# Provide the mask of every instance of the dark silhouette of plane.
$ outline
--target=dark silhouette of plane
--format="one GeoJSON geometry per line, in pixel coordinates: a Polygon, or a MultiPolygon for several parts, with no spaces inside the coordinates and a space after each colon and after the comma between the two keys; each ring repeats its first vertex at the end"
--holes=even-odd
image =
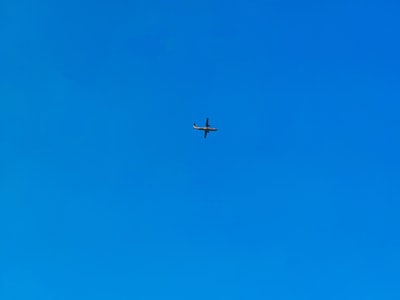
{"type": "Polygon", "coordinates": [[[204,138],[206,138],[208,133],[208,132],[213,131],[217,131],[217,128],[214,128],[210,127],[208,120],[208,116],[206,119],[206,123],[204,127],[200,127],[196,126],[196,123],[193,124],[193,128],[197,130],[201,130],[204,131],[204,138]]]}

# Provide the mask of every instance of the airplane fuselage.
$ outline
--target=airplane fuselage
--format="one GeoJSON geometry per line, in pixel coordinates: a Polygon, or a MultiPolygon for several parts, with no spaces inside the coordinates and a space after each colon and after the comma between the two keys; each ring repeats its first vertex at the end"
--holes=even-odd
{"type": "Polygon", "coordinates": [[[193,126],[193,128],[197,130],[208,131],[217,131],[217,128],[207,127],[203,127],[193,126]]]}

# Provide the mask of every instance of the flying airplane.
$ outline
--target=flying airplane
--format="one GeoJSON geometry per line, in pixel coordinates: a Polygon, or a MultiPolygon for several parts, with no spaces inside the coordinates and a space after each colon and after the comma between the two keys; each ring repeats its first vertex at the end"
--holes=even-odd
{"type": "Polygon", "coordinates": [[[207,132],[213,131],[217,131],[217,128],[214,128],[210,127],[208,120],[208,118],[206,118],[206,122],[205,127],[200,127],[196,126],[196,123],[194,123],[193,128],[197,130],[201,130],[204,131],[204,138],[206,138],[207,134],[209,133],[207,132]]]}

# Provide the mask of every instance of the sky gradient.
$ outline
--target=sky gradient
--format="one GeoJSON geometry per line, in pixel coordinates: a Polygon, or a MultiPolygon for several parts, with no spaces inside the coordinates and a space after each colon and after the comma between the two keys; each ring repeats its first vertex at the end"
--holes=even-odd
{"type": "Polygon", "coordinates": [[[0,300],[103,299],[384,299],[400,299],[400,158],[400,85],[400,4],[395,1],[297,1],[291,0],[211,1],[88,1],[2,0],[0,9],[0,300]],[[193,121],[201,126],[207,116],[218,131],[204,139],[202,133],[192,129],[193,121]]]}

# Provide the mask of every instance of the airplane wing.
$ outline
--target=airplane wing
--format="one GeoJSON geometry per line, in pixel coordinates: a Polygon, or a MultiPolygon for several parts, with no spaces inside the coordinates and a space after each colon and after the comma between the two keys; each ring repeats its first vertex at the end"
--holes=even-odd
{"type": "Polygon", "coordinates": [[[206,123],[205,127],[209,127],[209,125],[208,116],[206,119],[206,123]]]}
{"type": "Polygon", "coordinates": [[[204,132],[204,138],[206,138],[208,131],[206,129],[204,132]]]}

